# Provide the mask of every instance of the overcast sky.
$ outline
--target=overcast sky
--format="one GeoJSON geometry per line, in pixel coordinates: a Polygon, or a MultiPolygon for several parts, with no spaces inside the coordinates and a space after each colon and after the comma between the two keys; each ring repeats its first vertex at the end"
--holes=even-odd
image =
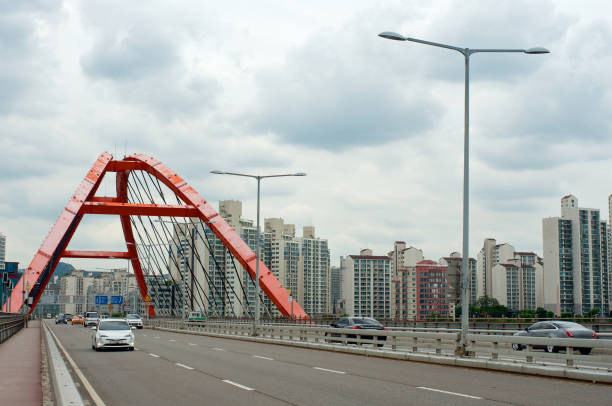
{"type": "MultiPolygon", "coordinates": [[[[262,181],[262,217],[281,217],[301,231],[302,226],[315,225],[317,237],[329,239],[333,265],[342,257],[370,247],[377,256],[388,253],[397,239],[423,250],[426,258],[435,260],[461,248],[464,65],[461,54],[443,49],[382,39],[376,34],[388,30],[423,39],[474,48],[526,48],[540,45],[551,50],[551,55],[477,54],[471,58],[471,187],[470,256],[475,257],[487,236],[514,245],[517,250],[542,252],[542,218],[560,214],[560,197],[573,193],[581,206],[599,208],[608,219],[607,196],[611,193],[612,9],[608,1],[305,1],[102,1],[0,1],[0,231],[7,235],[7,259],[26,267],[87,171],[105,150],[120,158],[135,152],[153,155],[182,176],[215,208],[221,199],[242,199],[245,218],[256,219],[256,184],[253,180],[208,174],[213,169],[261,174],[303,171],[309,176],[262,181]]],[[[88,216],[69,245],[73,249],[122,249],[118,218],[88,216]]],[[[102,263],[66,261],[91,270],[102,263]]]]}

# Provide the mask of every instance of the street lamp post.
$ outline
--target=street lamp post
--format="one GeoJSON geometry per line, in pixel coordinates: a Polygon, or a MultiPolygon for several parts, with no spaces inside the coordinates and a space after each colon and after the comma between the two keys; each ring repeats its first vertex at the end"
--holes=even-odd
{"type": "Polygon", "coordinates": [[[537,54],[546,54],[551,52],[545,48],[537,47],[526,49],[478,49],[462,48],[445,44],[428,41],[407,37],[394,32],[384,32],[379,34],[380,37],[398,41],[409,41],[453,50],[463,54],[465,61],[465,88],[464,111],[464,166],[463,199],[463,240],[461,274],[461,304],[462,308],[460,341],[455,353],[459,355],[467,355],[467,336],[469,328],[469,210],[469,68],[470,56],[475,53],[514,53],[537,54]]]}
{"type": "Polygon", "coordinates": [[[253,335],[257,335],[257,328],[260,319],[259,308],[259,273],[260,251],[260,184],[262,179],[267,178],[297,176],[306,176],[306,173],[301,172],[297,173],[287,174],[265,175],[254,175],[230,172],[216,170],[212,170],[212,174],[241,176],[257,179],[257,217],[256,240],[256,278],[255,285],[256,289],[255,302],[255,315],[253,327],[253,335]]]}

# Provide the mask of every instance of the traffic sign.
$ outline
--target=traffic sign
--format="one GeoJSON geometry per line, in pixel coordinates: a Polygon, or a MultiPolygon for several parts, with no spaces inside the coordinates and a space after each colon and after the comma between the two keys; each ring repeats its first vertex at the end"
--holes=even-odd
{"type": "Polygon", "coordinates": [[[108,309],[113,309],[113,305],[111,304],[107,306],[110,308],[108,309]]]}
{"type": "Polygon", "coordinates": [[[114,304],[119,305],[123,303],[123,296],[111,296],[111,304],[114,304]]]}
{"type": "Polygon", "coordinates": [[[151,297],[148,295],[146,295],[145,299],[144,297],[144,302],[150,303],[151,301],[152,303],[151,297]]]}
{"type": "Polygon", "coordinates": [[[108,303],[108,296],[95,296],[95,304],[98,305],[107,305],[108,303]]]}

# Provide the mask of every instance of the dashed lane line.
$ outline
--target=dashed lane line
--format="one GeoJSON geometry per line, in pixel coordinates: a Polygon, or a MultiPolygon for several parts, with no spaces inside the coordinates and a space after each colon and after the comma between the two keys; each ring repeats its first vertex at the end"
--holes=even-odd
{"type": "Polygon", "coordinates": [[[177,362],[176,365],[184,368],[189,370],[193,370],[194,368],[177,362]]]}
{"type": "Polygon", "coordinates": [[[149,353],[149,355],[156,358],[160,358],[160,356],[152,353],[149,353]]]}
{"type": "Polygon", "coordinates": [[[275,359],[263,356],[253,355],[254,358],[265,359],[265,360],[269,360],[273,361],[275,359]]]}
{"type": "Polygon", "coordinates": [[[480,400],[483,399],[482,397],[474,396],[461,393],[447,391],[439,389],[432,388],[420,386],[416,388],[420,389],[437,392],[456,396],[468,398],[472,399],[476,399],[480,400]]]}
{"type": "Polygon", "coordinates": [[[192,343],[188,343],[188,345],[192,346],[196,346],[199,344],[192,343]]]}
{"type": "Polygon", "coordinates": [[[238,383],[226,379],[222,381],[229,384],[230,384],[245,390],[249,391],[253,391],[254,389],[238,383]]]}
{"type": "Polygon", "coordinates": [[[320,370],[322,371],[335,373],[340,374],[346,374],[346,372],[342,371],[333,370],[319,367],[313,367],[313,369],[320,370]]]}
{"type": "Polygon", "coordinates": [[[215,347],[212,349],[219,351],[225,351],[223,348],[215,347]]]}

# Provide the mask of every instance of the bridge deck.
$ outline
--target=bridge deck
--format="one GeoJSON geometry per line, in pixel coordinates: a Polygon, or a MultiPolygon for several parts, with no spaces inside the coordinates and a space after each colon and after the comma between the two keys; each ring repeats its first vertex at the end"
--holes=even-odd
{"type": "Polygon", "coordinates": [[[428,404],[432,405],[447,404],[541,404],[546,405],[571,404],[608,405],[610,388],[606,385],[505,373],[358,356],[314,350],[145,329],[135,331],[137,352],[117,351],[96,352],[90,349],[90,330],[75,326],[51,325],[53,330],[106,404],[202,404],[241,404],[260,405],[283,404],[316,405],[428,404]]]}

